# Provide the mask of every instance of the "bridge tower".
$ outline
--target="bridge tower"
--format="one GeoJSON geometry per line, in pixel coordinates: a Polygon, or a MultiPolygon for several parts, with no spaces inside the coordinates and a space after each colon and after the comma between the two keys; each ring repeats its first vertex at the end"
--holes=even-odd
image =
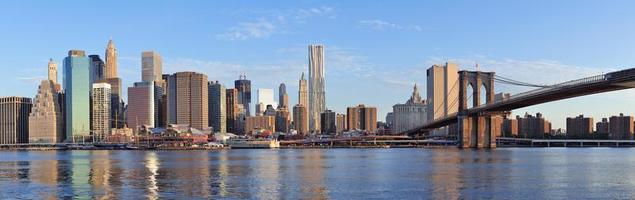
{"type": "Polygon", "coordinates": [[[479,106],[481,103],[481,93],[485,92],[485,102],[490,103],[494,101],[494,72],[468,71],[459,71],[459,102],[457,118],[458,118],[458,134],[459,146],[463,148],[496,148],[496,137],[494,132],[492,131],[493,123],[491,114],[485,113],[468,113],[468,100],[469,98],[467,92],[468,87],[471,87],[473,92],[471,95],[473,100],[472,103],[473,107],[479,106]],[[486,91],[481,91],[483,85],[486,91]]]}

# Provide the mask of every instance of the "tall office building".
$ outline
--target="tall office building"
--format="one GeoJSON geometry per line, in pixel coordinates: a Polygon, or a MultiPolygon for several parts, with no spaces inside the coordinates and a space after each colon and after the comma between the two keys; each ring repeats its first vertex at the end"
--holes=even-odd
{"type": "Polygon", "coordinates": [[[52,58],[51,58],[48,63],[48,80],[54,81],[53,82],[53,84],[57,84],[58,82],[58,77],[57,79],[58,74],[57,69],[57,65],[53,60],[52,58]]]}
{"type": "Polygon", "coordinates": [[[579,116],[572,118],[570,117],[566,118],[566,122],[567,138],[573,138],[577,139],[590,138],[590,137],[593,132],[593,118],[587,117],[582,116],[584,115],[579,115],[579,116]]]}
{"type": "Polygon", "coordinates": [[[304,74],[303,72],[299,81],[298,98],[298,104],[301,104],[308,107],[308,90],[307,81],[304,76],[304,74]]]}
{"type": "Polygon", "coordinates": [[[309,100],[309,128],[311,131],[320,132],[320,114],[326,109],[325,86],[324,71],[325,73],[324,60],[324,45],[309,45],[308,50],[308,58],[309,65],[308,69],[309,73],[309,82],[308,86],[309,100]]]}
{"type": "Polygon", "coordinates": [[[29,114],[31,111],[32,106],[32,102],[30,98],[22,97],[2,97],[0,100],[0,144],[9,144],[28,143],[29,139],[29,114]]]}
{"type": "Polygon", "coordinates": [[[134,83],[134,87],[128,87],[128,96],[127,119],[126,119],[128,127],[132,128],[134,133],[138,133],[141,127],[145,126],[148,127],[153,127],[155,124],[155,99],[154,101],[155,93],[154,89],[155,89],[154,82],[142,82],[138,82],[134,83]]]}
{"type": "Polygon", "coordinates": [[[227,97],[226,96],[226,88],[221,84],[217,81],[210,81],[208,84],[208,92],[209,98],[208,96],[209,103],[208,107],[209,111],[209,125],[213,128],[214,132],[227,133],[226,118],[227,120],[226,113],[227,113],[226,108],[227,107],[226,102],[227,97]]]}
{"type": "Polygon", "coordinates": [[[283,83],[282,82],[279,86],[279,103],[278,108],[289,108],[289,102],[288,95],[286,91],[286,85],[283,83]]]}
{"type": "Polygon", "coordinates": [[[59,90],[55,88],[55,83],[51,80],[42,80],[32,106],[32,110],[29,116],[29,143],[54,143],[63,142],[65,135],[63,132],[63,117],[59,97],[60,99],[59,90]]]}
{"type": "Polygon", "coordinates": [[[337,114],[336,118],[336,133],[339,134],[344,132],[344,130],[347,130],[346,122],[346,118],[347,119],[345,114],[337,114]]]}
{"type": "Polygon", "coordinates": [[[273,89],[266,89],[262,88],[257,90],[257,98],[256,111],[256,115],[262,115],[268,106],[269,105],[270,105],[276,108],[277,104],[274,100],[273,93],[273,89]]]}
{"type": "Polygon", "coordinates": [[[420,97],[417,85],[415,84],[410,98],[405,103],[401,104],[397,104],[393,106],[393,121],[389,122],[387,121],[386,123],[390,124],[392,132],[398,134],[413,129],[426,123],[428,118],[426,110],[427,110],[427,105],[425,101],[420,97]]]}
{"type": "Polygon", "coordinates": [[[90,79],[91,83],[96,83],[104,78],[104,73],[105,65],[103,61],[99,56],[100,55],[89,55],[91,72],[90,79]]]}
{"type": "Polygon", "coordinates": [[[293,109],[293,120],[294,128],[297,132],[298,134],[305,135],[309,133],[308,126],[308,111],[305,105],[301,104],[296,104],[293,109]]]}
{"type": "Polygon", "coordinates": [[[618,140],[632,140],[634,136],[634,123],[633,119],[635,119],[631,116],[625,116],[621,112],[619,116],[613,116],[609,118],[609,139],[618,140]]]}
{"type": "Polygon", "coordinates": [[[376,131],[377,125],[377,109],[374,107],[368,107],[362,104],[354,107],[347,107],[347,126],[349,130],[364,130],[372,133],[376,131]]]}
{"type": "Polygon", "coordinates": [[[146,52],[142,52],[142,81],[149,82],[154,82],[161,81],[162,79],[162,61],[161,56],[157,53],[153,51],[144,51],[146,52]]]}
{"type": "Polygon", "coordinates": [[[117,50],[114,45],[114,42],[110,39],[107,45],[106,51],[105,54],[105,75],[104,73],[105,78],[117,78],[117,50]]]}
{"type": "Polygon", "coordinates": [[[101,141],[106,138],[106,136],[110,135],[111,126],[110,125],[110,112],[111,88],[109,84],[105,83],[96,83],[92,85],[91,99],[92,103],[91,122],[93,138],[93,141],[101,141]]]}
{"type": "MultiPolygon", "coordinates": [[[[432,121],[441,118],[458,111],[458,65],[449,62],[444,65],[434,65],[427,69],[427,109],[428,120],[432,121]]],[[[449,134],[447,127],[434,132],[434,134],[447,135],[449,134]]]]}
{"type": "Polygon", "coordinates": [[[290,115],[289,111],[286,107],[282,107],[277,109],[275,114],[276,132],[288,133],[290,128],[290,115]]]}
{"type": "Polygon", "coordinates": [[[251,116],[251,112],[250,108],[251,102],[251,81],[246,79],[246,75],[240,75],[238,80],[235,80],[234,85],[237,90],[238,94],[238,99],[237,99],[239,104],[242,104],[245,110],[245,115],[247,116],[251,116]]]}
{"type": "Polygon", "coordinates": [[[202,130],[208,127],[208,91],[207,84],[208,80],[207,75],[194,72],[177,72],[169,77],[168,84],[168,89],[167,93],[168,97],[168,122],[171,124],[189,124],[191,127],[202,130]]]}
{"type": "Polygon", "coordinates": [[[86,57],[84,51],[80,50],[70,50],[67,57],[64,60],[64,76],[63,76],[65,107],[64,113],[66,120],[65,124],[66,128],[66,140],[73,142],[80,142],[80,140],[89,138],[90,134],[90,91],[91,85],[90,80],[90,59],[86,57]]]}
{"type": "Polygon", "coordinates": [[[226,126],[227,132],[234,133],[241,133],[236,130],[236,122],[238,118],[239,113],[238,94],[237,90],[234,88],[229,88],[231,89],[226,89],[225,96],[226,94],[226,101],[225,99],[226,107],[226,126]]]}
{"type": "Polygon", "coordinates": [[[325,110],[325,111],[321,113],[321,122],[322,132],[320,133],[324,134],[335,135],[337,132],[336,125],[337,121],[336,117],[336,113],[330,110],[325,110]]]}

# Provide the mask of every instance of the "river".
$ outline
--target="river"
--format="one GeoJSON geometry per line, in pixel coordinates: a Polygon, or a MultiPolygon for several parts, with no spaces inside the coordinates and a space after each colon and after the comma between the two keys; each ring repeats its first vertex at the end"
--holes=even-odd
{"type": "Polygon", "coordinates": [[[500,148],[492,150],[478,150],[447,148],[421,148],[417,149],[294,149],[260,150],[170,151],[0,151],[0,199],[103,199],[370,199],[473,199],[477,198],[520,199],[598,199],[623,199],[635,197],[635,148],[500,148]]]}

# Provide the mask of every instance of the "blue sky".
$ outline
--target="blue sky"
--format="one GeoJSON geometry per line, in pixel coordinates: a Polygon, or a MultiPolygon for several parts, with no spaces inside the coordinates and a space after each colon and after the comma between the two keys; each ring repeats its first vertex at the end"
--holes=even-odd
{"type": "MultiPolygon", "coordinates": [[[[35,96],[38,80],[45,78],[47,58],[52,58],[59,62],[69,49],[83,49],[89,53],[103,56],[108,38],[112,37],[118,49],[119,59],[119,73],[127,87],[140,80],[140,53],[145,50],[155,50],[164,57],[164,73],[189,70],[206,73],[211,80],[218,80],[230,87],[241,72],[253,81],[253,88],[276,88],[280,82],[286,83],[291,102],[297,102],[297,79],[307,68],[307,44],[320,43],[326,45],[326,73],[327,107],[338,112],[344,112],[346,107],[362,103],[378,107],[381,120],[394,104],[406,101],[415,82],[422,86],[421,94],[425,94],[425,69],[433,64],[451,61],[459,63],[461,69],[473,69],[476,62],[482,70],[492,70],[503,76],[527,82],[549,84],[635,66],[635,1],[530,1],[522,2],[500,1],[268,1],[61,1],[5,1],[0,4],[0,71],[0,96],[35,96]]],[[[585,113],[598,119],[621,113],[635,115],[633,105],[635,89],[566,100],[515,110],[515,114],[540,111],[558,127],[564,128],[565,117],[585,113]]],[[[499,85],[497,91],[515,93],[531,89],[499,85]]]]}

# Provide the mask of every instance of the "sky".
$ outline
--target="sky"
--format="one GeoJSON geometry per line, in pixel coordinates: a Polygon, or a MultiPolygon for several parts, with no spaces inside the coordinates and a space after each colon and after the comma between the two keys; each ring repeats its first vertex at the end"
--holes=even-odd
{"type": "MultiPolygon", "coordinates": [[[[494,71],[500,76],[537,84],[551,84],[628,68],[635,66],[635,22],[634,1],[455,1],[176,1],[4,1],[0,3],[0,74],[0,96],[35,96],[39,81],[46,78],[48,58],[53,58],[60,66],[69,49],[79,49],[103,57],[108,39],[112,38],[118,51],[119,74],[126,88],[141,79],[141,51],[154,50],[163,56],[163,72],[195,71],[207,74],[210,80],[218,80],[231,88],[241,72],[252,81],[253,94],[259,88],[277,89],[280,83],[286,83],[290,102],[296,103],[299,76],[308,70],[307,45],[312,44],[325,44],[325,67],[327,108],[345,114],[346,107],[361,104],[378,107],[378,120],[383,120],[394,104],[405,102],[411,94],[413,85],[417,83],[425,99],[426,69],[435,63],[456,62],[461,70],[474,70],[477,63],[482,71],[494,71]]],[[[565,128],[565,118],[582,114],[594,117],[595,121],[621,113],[635,115],[635,90],[624,90],[565,100],[514,110],[514,114],[541,112],[557,128],[565,128]]],[[[517,93],[533,89],[515,86],[495,85],[497,92],[517,93]]]]}

